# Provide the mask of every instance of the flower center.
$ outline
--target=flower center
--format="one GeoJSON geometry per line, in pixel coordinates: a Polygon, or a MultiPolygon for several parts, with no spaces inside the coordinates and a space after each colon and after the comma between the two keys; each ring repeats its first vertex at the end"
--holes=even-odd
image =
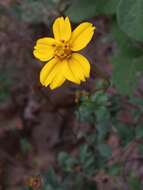
{"type": "Polygon", "coordinates": [[[55,56],[61,59],[62,60],[66,58],[67,58],[67,59],[71,57],[72,52],[70,48],[70,45],[68,43],[64,43],[64,41],[62,44],[58,45],[55,46],[55,51],[54,52],[55,56]]]}

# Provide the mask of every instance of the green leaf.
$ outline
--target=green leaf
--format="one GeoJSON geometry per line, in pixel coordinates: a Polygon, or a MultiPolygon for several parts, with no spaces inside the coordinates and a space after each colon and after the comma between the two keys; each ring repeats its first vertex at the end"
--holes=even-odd
{"type": "Polygon", "coordinates": [[[102,156],[108,159],[112,154],[112,151],[110,146],[106,144],[99,144],[98,146],[98,150],[101,155],[102,156]]]}
{"type": "Polygon", "coordinates": [[[97,122],[99,122],[100,123],[105,121],[105,122],[109,121],[110,117],[108,109],[104,106],[99,107],[96,111],[95,109],[95,111],[97,122]]]}
{"type": "Polygon", "coordinates": [[[97,104],[98,105],[106,105],[108,98],[107,94],[105,94],[102,92],[98,92],[94,93],[91,97],[91,100],[92,102],[97,104]]]}
{"type": "Polygon", "coordinates": [[[86,144],[84,144],[80,146],[80,154],[81,158],[80,156],[81,160],[83,160],[83,159],[87,153],[88,149],[88,145],[86,144]]]}
{"type": "Polygon", "coordinates": [[[82,163],[86,162],[87,158],[91,157],[90,156],[90,154],[88,148],[89,148],[87,144],[84,144],[80,146],[79,155],[80,162],[82,163]]]}
{"type": "Polygon", "coordinates": [[[87,19],[94,16],[96,11],[96,1],[94,0],[77,0],[79,1],[74,0],[69,8],[65,13],[66,15],[70,17],[73,22],[79,22],[83,20],[87,19]]]}
{"type": "Polygon", "coordinates": [[[118,5],[117,12],[117,19],[120,27],[126,34],[134,39],[139,41],[143,41],[143,1],[141,0],[120,0],[119,7],[118,5]]]}
{"type": "Polygon", "coordinates": [[[123,55],[131,57],[135,57],[143,55],[143,51],[142,47],[140,47],[138,43],[134,43],[136,42],[132,39],[130,38],[129,37],[126,33],[121,30],[116,20],[114,18],[111,23],[111,32],[117,44],[118,49],[116,50],[119,51],[120,51],[122,55],[123,53],[123,55]]]}
{"type": "Polygon", "coordinates": [[[110,114],[107,108],[103,106],[99,107],[96,111],[95,109],[96,120],[96,124],[97,136],[98,142],[100,142],[104,141],[107,136],[107,135],[110,130],[110,114]]]}
{"type": "Polygon", "coordinates": [[[132,141],[135,136],[135,134],[134,127],[129,126],[118,122],[118,124],[117,122],[115,128],[116,128],[119,135],[121,139],[121,142],[123,146],[127,145],[130,141],[132,141]]]}
{"type": "Polygon", "coordinates": [[[132,95],[137,85],[138,81],[140,78],[143,72],[143,57],[134,58],[126,57],[123,55],[118,55],[112,59],[113,66],[113,70],[112,81],[113,83],[116,87],[119,92],[124,95],[132,95]]]}
{"type": "Polygon", "coordinates": [[[109,15],[114,14],[116,11],[117,6],[119,2],[119,0],[87,0],[77,0],[79,1],[74,0],[69,8],[65,13],[65,14],[71,18],[73,22],[79,22],[83,20],[91,18],[91,17],[104,14],[109,15]]]}
{"type": "Polygon", "coordinates": [[[141,183],[138,177],[136,176],[129,176],[128,178],[128,182],[130,190],[141,190],[141,183]]]}
{"type": "Polygon", "coordinates": [[[118,56],[113,57],[112,61],[113,65],[113,71],[112,80],[113,84],[115,84],[119,92],[124,95],[132,95],[132,94],[136,87],[139,79],[141,75],[143,72],[143,63],[142,65],[143,57],[143,51],[141,47],[140,47],[138,43],[136,43],[123,32],[121,31],[119,27],[115,21],[112,22],[111,30],[115,40],[116,40],[118,47],[118,49],[116,49],[120,52],[116,55],[118,56]]]}
{"type": "Polygon", "coordinates": [[[117,13],[116,12],[117,7],[119,3],[119,0],[102,0],[98,1],[98,0],[96,2],[97,10],[96,14],[101,15],[101,14],[110,15],[117,13]]]}
{"type": "Polygon", "coordinates": [[[50,167],[46,173],[45,172],[44,179],[44,183],[46,187],[46,189],[57,189],[58,186],[59,188],[59,181],[53,169],[50,167]]]}
{"type": "Polygon", "coordinates": [[[32,148],[32,146],[26,138],[22,138],[20,141],[21,149],[23,153],[25,153],[29,152],[32,148]]]}
{"type": "Polygon", "coordinates": [[[96,164],[95,163],[95,157],[94,153],[90,150],[87,144],[84,144],[80,146],[79,159],[80,164],[81,164],[83,170],[86,174],[87,175],[92,175],[95,171],[96,164]]]}
{"type": "Polygon", "coordinates": [[[87,135],[85,136],[86,140],[89,145],[95,144],[97,141],[97,136],[96,132],[91,133],[93,134],[87,135]]]}
{"type": "Polygon", "coordinates": [[[136,129],[136,138],[143,138],[143,126],[141,125],[142,126],[137,126],[136,129]]]}
{"type": "Polygon", "coordinates": [[[68,154],[65,152],[60,152],[60,154],[58,156],[58,160],[59,164],[62,168],[64,170],[69,172],[72,171],[73,166],[76,164],[77,164],[77,160],[73,158],[68,154]]]}
{"type": "Polygon", "coordinates": [[[130,102],[131,103],[138,106],[138,107],[142,108],[143,106],[143,99],[141,98],[135,97],[133,97],[129,100],[130,102]]]}
{"type": "Polygon", "coordinates": [[[116,115],[121,108],[120,100],[120,96],[119,95],[115,95],[111,97],[110,97],[109,101],[111,104],[112,105],[108,106],[108,109],[111,115],[112,119],[115,118],[116,115]]]}
{"type": "Polygon", "coordinates": [[[122,170],[123,169],[121,164],[115,164],[111,166],[108,168],[108,174],[112,176],[117,176],[121,174],[122,170]]]}
{"type": "Polygon", "coordinates": [[[93,109],[94,105],[90,102],[83,102],[77,111],[76,114],[77,117],[80,122],[85,122],[94,123],[95,119],[95,118],[93,114],[93,109]]]}
{"type": "Polygon", "coordinates": [[[110,127],[109,123],[104,122],[104,119],[103,121],[97,124],[96,125],[97,135],[97,139],[98,143],[100,143],[104,141],[107,136],[108,132],[110,131],[110,127]]]}

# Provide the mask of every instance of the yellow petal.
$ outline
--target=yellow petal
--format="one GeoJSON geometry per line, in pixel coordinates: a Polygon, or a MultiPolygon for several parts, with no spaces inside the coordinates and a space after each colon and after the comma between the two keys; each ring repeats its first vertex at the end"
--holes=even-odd
{"type": "Polygon", "coordinates": [[[74,73],[74,76],[80,81],[85,81],[85,78],[84,73],[82,67],[75,59],[71,57],[71,59],[69,59],[69,65],[71,69],[72,73],[74,73]]]}
{"type": "Polygon", "coordinates": [[[55,21],[53,25],[53,31],[55,39],[59,41],[64,41],[62,40],[67,41],[70,39],[71,35],[71,25],[68,17],[65,18],[65,19],[62,17],[58,17],[55,21]]]}
{"type": "Polygon", "coordinates": [[[38,40],[37,41],[36,45],[35,45],[33,53],[35,57],[42,61],[47,61],[53,57],[54,53],[54,49],[52,45],[54,45],[56,43],[54,39],[53,38],[49,38],[45,37],[47,38],[42,38],[38,40]]]}
{"type": "Polygon", "coordinates": [[[95,28],[91,23],[87,22],[81,24],[73,31],[70,42],[71,46],[71,49],[74,51],[78,51],[82,49],[87,46],[87,45],[90,41],[94,33],[95,28]]]}
{"type": "Polygon", "coordinates": [[[68,80],[74,83],[79,84],[80,84],[80,80],[77,78],[76,77],[74,73],[72,71],[69,63],[68,60],[63,60],[62,65],[62,69],[64,77],[68,80]]]}
{"type": "Polygon", "coordinates": [[[57,73],[57,74],[50,85],[50,87],[52,90],[60,86],[64,83],[65,79],[60,73],[57,73]]]}
{"type": "Polygon", "coordinates": [[[54,58],[47,63],[45,65],[42,69],[40,73],[40,81],[42,85],[47,86],[49,85],[47,84],[50,84],[55,75],[54,70],[55,69],[58,62],[58,59],[54,58]]]}
{"type": "Polygon", "coordinates": [[[79,79],[84,81],[84,77],[88,78],[90,73],[90,65],[88,60],[82,55],[77,53],[73,53],[71,58],[70,63],[72,70],[76,75],[78,78],[79,76],[79,79]]]}
{"type": "Polygon", "coordinates": [[[50,60],[53,56],[53,50],[49,48],[46,52],[46,50],[41,51],[43,50],[34,50],[33,53],[35,57],[41,61],[46,61],[50,60]]]}
{"type": "Polygon", "coordinates": [[[55,44],[55,39],[53,39],[55,38],[46,37],[38,39],[36,45],[50,46],[54,44],[55,44]]]}

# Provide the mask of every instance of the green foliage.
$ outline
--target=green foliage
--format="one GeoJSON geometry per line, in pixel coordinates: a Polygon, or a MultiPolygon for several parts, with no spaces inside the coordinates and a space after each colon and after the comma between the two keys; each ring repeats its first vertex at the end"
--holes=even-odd
{"type": "Polygon", "coordinates": [[[73,158],[70,157],[67,153],[63,152],[61,152],[58,157],[58,161],[60,166],[62,167],[64,171],[68,172],[72,171],[73,167],[77,164],[77,160],[73,158]]]}
{"type": "Polygon", "coordinates": [[[105,144],[99,144],[98,146],[98,150],[101,156],[107,158],[107,160],[110,156],[111,158],[112,152],[112,151],[109,145],[105,144]]]}
{"type": "Polygon", "coordinates": [[[116,128],[119,135],[121,139],[121,144],[124,146],[128,144],[130,142],[135,138],[135,131],[134,127],[130,126],[127,125],[119,122],[117,123],[116,124],[115,128],[116,128]]]}
{"type": "Polygon", "coordinates": [[[78,22],[89,18],[95,15],[96,9],[96,7],[95,0],[77,0],[79,1],[73,0],[75,1],[71,2],[71,6],[69,8],[66,12],[65,14],[71,18],[73,22],[78,22]]]}
{"type": "Polygon", "coordinates": [[[143,110],[143,99],[141,98],[133,97],[130,99],[130,103],[137,105],[142,112],[143,110]]]}
{"type": "Polygon", "coordinates": [[[119,3],[119,0],[111,0],[105,1],[107,0],[100,0],[103,2],[102,4],[103,8],[102,6],[101,9],[102,11],[100,12],[108,15],[109,14],[115,14],[116,12],[117,7],[119,3]]]}
{"type": "Polygon", "coordinates": [[[127,57],[132,58],[137,57],[143,55],[143,51],[141,46],[136,42],[120,29],[120,27],[114,18],[113,20],[112,18],[111,27],[111,32],[115,41],[116,41],[118,49],[114,52],[117,53],[116,51],[117,51],[121,54],[127,57]]]}
{"type": "Polygon", "coordinates": [[[122,164],[116,163],[118,164],[113,164],[113,165],[109,167],[107,173],[111,176],[118,176],[122,174],[123,167],[122,164]]]}
{"type": "Polygon", "coordinates": [[[139,139],[143,138],[143,126],[141,125],[140,125],[136,127],[136,138],[139,139]]]}
{"type": "Polygon", "coordinates": [[[15,3],[12,8],[12,11],[15,16],[19,19],[25,21],[23,22],[34,23],[39,23],[44,22],[45,24],[49,24],[50,20],[51,20],[51,16],[52,12],[55,8],[56,4],[56,1],[52,0],[40,0],[42,1],[34,0],[23,0],[23,1],[19,3],[15,3]]]}
{"type": "Polygon", "coordinates": [[[136,175],[131,174],[128,178],[128,182],[130,190],[141,190],[141,183],[139,179],[136,175]]]}
{"type": "MultiPolygon", "coordinates": [[[[108,175],[115,177],[116,176],[121,176],[123,172],[123,170],[124,164],[119,162],[114,163],[114,164],[109,166],[106,164],[108,159],[112,158],[112,152],[110,147],[106,142],[108,135],[111,131],[111,130],[110,126],[108,129],[107,125],[111,125],[118,135],[120,139],[120,144],[124,149],[131,142],[135,140],[136,139],[142,139],[143,135],[143,131],[142,124],[138,124],[138,119],[141,118],[143,111],[142,106],[143,108],[142,103],[143,103],[141,99],[137,98],[130,97],[129,102],[133,103],[137,106],[134,111],[136,111],[138,116],[136,121],[136,115],[132,115],[135,117],[135,123],[130,124],[122,123],[122,122],[118,120],[117,114],[120,110],[121,99],[122,97],[117,95],[117,96],[110,97],[106,96],[106,98],[103,96],[104,92],[100,92],[95,95],[97,93],[91,95],[91,97],[88,97],[88,101],[91,101],[93,106],[92,108],[94,108],[91,113],[91,114],[95,113],[93,118],[96,129],[96,134],[93,134],[86,138],[90,146],[94,146],[96,151],[95,153],[97,157],[96,158],[96,162],[98,166],[98,168],[96,165],[96,171],[99,171],[104,168],[108,175]],[[100,104],[98,104],[93,97],[103,97],[100,99],[104,100],[100,106],[96,106],[100,104]],[[106,121],[106,127],[102,128],[104,121],[106,121]],[[95,109],[94,105],[95,103],[96,107],[95,109]],[[109,114],[104,114],[107,113],[109,114]]],[[[129,184],[130,189],[140,189],[140,180],[136,177],[138,176],[129,176],[131,175],[127,176],[128,186],[129,184]]],[[[84,105],[84,109],[86,110],[86,104],[84,104],[86,101],[83,97],[81,102],[81,106],[84,105]]],[[[139,151],[142,155],[143,151],[143,145],[139,144],[139,151]]],[[[131,109],[131,113],[133,114],[132,111],[131,109]]],[[[82,113],[79,114],[82,116],[82,113]]],[[[80,108],[79,111],[81,111],[80,108]]]]}
{"type": "Polygon", "coordinates": [[[95,172],[96,167],[97,163],[95,163],[96,159],[93,151],[91,150],[89,145],[88,144],[84,144],[80,146],[79,155],[79,163],[81,167],[83,172],[88,176],[88,175],[90,176],[94,174],[95,172]]]}
{"type": "Polygon", "coordinates": [[[141,41],[143,41],[143,24],[142,26],[143,18],[143,1],[141,0],[120,0],[119,7],[118,5],[117,12],[117,17],[120,28],[129,36],[136,40],[141,41]]]}
{"type": "Polygon", "coordinates": [[[60,180],[57,176],[52,168],[49,168],[47,172],[47,173],[44,174],[44,190],[56,190],[54,189],[59,190],[60,188],[60,180]]]}
{"type": "Polygon", "coordinates": [[[112,80],[113,82],[116,86],[119,92],[125,95],[132,95],[138,83],[138,81],[141,76],[143,72],[143,63],[142,65],[143,60],[143,56],[141,57],[136,58],[130,57],[125,57],[124,55],[120,54],[118,55],[112,59],[113,67],[113,71],[112,80]]]}
{"type": "MultiPolygon", "coordinates": [[[[93,151],[91,150],[89,145],[88,144],[84,144],[79,147],[79,154],[76,159],[72,157],[68,154],[64,152],[62,152],[60,153],[58,158],[59,164],[65,172],[70,172],[72,174],[76,168],[78,166],[83,173],[84,175],[84,172],[86,176],[91,176],[95,171],[97,164],[95,161],[96,159],[93,151]]],[[[80,172],[79,173],[80,175],[80,172]]]]}
{"type": "Polygon", "coordinates": [[[94,123],[94,121],[97,113],[98,116],[97,116],[100,121],[100,116],[101,118],[103,113],[104,115],[108,114],[105,109],[104,107],[107,101],[107,95],[102,93],[103,92],[98,92],[94,94],[89,97],[87,96],[83,96],[81,100],[83,102],[79,108],[79,109],[76,113],[78,119],[82,122],[87,122],[94,123]],[[92,111],[95,110],[95,112],[92,111]]]}
{"type": "Polygon", "coordinates": [[[116,40],[118,47],[118,52],[116,52],[112,59],[113,67],[112,81],[113,83],[117,88],[117,89],[121,94],[126,95],[132,95],[138,83],[138,82],[142,75],[143,71],[142,60],[143,62],[143,51],[141,47],[135,42],[131,39],[124,33],[122,32],[116,22],[113,22],[112,25],[111,30],[115,40],[116,40]]]}
{"type": "MultiPolygon", "coordinates": [[[[95,128],[94,132],[82,135],[83,142],[76,146],[76,155],[70,153],[64,152],[60,152],[57,159],[58,163],[58,167],[55,170],[59,172],[55,172],[53,168],[49,168],[48,172],[43,174],[43,184],[42,189],[47,190],[67,190],[65,189],[73,190],[71,189],[80,190],[97,190],[96,183],[94,180],[96,176],[101,170],[107,172],[105,173],[115,180],[115,177],[122,177],[124,170],[124,162],[118,160],[114,163],[108,165],[108,161],[112,158],[112,148],[108,145],[107,140],[112,130],[116,131],[121,141],[122,148],[125,149],[130,142],[135,139],[141,139],[143,135],[142,132],[142,125],[139,125],[137,122],[133,124],[129,124],[121,123],[116,116],[120,109],[121,96],[117,95],[110,97],[104,92],[100,91],[93,94],[89,96],[85,95],[81,97],[80,106],[84,106],[84,110],[79,107],[78,111],[80,111],[80,116],[82,116],[82,111],[86,111],[86,105],[88,109],[89,104],[92,104],[92,108],[91,113],[93,115],[92,120],[95,128]],[[112,125],[112,129],[108,127],[112,125]]],[[[139,178],[135,175],[130,175],[130,174],[126,176],[129,188],[135,190],[140,188],[140,182],[139,178]]],[[[143,111],[138,99],[130,98],[128,102],[137,102],[137,108],[139,117],[141,117],[143,111]]],[[[141,154],[143,151],[142,145],[140,145],[139,148],[141,154]]]]}
{"type": "MultiPolygon", "coordinates": [[[[58,176],[52,168],[49,168],[48,172],[43,174],[42,179],[43,177],[43,184],[42,189],[45,190],[68,190],[66,189],[73,190],[71,189],[80,190],[96,190],[96,184],[92,182],[92,183],[89,181],[83,176],[77,173],[76,175],[73,173],[64,173],[62,178],[58,176]]],[[[27,188],[26,190],[28,190],[27,188]]]]}
{"type": "Polygon", "coordinates": [[[20,141],[21,150],[23,154],[25,154],[32,150],[32,146],[29,141],[25,138],[22,138],[20,141]]]}
{"type": "Polygon", "coordinates": [[[64,13],[71,18],[73,22],[78,22],[89,18],[97,15],[104,14],[111,15],[115,13],[116,12],[116,8],[119,2],[119,0],[99,0],[101,1],[95,0],[80,0],[76,1],[76,0],[71,2],[71,7],[70,5],[69,9],[64,13]]]}

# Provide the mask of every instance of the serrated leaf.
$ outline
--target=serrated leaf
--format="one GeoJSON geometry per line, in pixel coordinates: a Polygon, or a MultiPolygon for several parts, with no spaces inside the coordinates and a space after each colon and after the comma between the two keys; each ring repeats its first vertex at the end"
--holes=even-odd
{"type": "Polygon", "coordinates": [[[139,41],[143,41],[143,1],[141,0],[120,0],[119,7],[118,5],[117,12],[117,19],[120,27],[126,34],[134,39],[138,40],[139,41]]]}
{"type": "Polygon", "coordinates": [[[92,102],[97,104],[98,105],[106,105],[108,98],[107,94],[105,94],[102,92],[98,92],[94,93],[91,97],[91,100],[92,102]]]}
{"type": "Polygon", "coordinates": [[[102,105],[96,110],[95,111],[97,122],[99,122],[100,123],[105,121],[105,122],[109,121],[110,117],[109,112],[107,108],[104,106],[102,105]]]}
{"type": "Polygon", "coordinates": [[[79,108],[77,112],[76,111],[76,115],[79,121],[81,122],[85,122],[94,123],[95,117],[94,119],[93,110],[94,105],[92,104],[90,103],[92,102],[84,102],[79,108]]]}
{"type": "Polygon", "coordinates": [[[110,115],[108,110],[105,106],[100,106],[96,111],[95,109],[96,121],[97,139],[99,143],[100,142],[104,141],[110,129],[110,115]]]}
{"type": "Polygon", "coordinates": [[[137,85],[138,81],[141,76],[143,72],[143,57],[135,58],[126,57],[123,55],[118,55],[118,56],[113,58],[112,60],[113,66],[113,70],[112,81],[113,83],[116,87],[119,92],[124,95],[132,95],[137,85]]]}

